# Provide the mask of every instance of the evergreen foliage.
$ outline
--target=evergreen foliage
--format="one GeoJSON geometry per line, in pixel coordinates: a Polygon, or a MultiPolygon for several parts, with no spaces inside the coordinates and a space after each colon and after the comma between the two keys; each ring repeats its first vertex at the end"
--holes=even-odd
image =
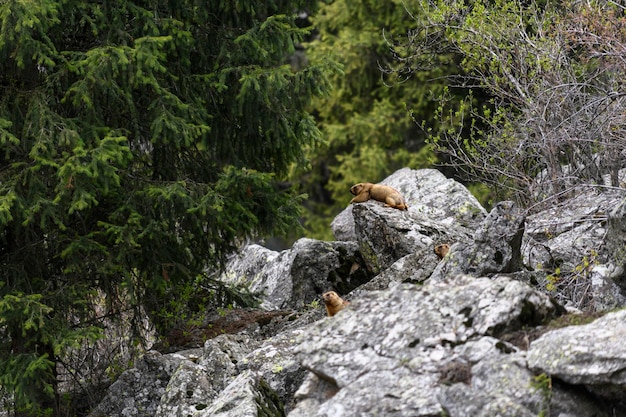
{"type": "MultiPolygon", "coordinates": [[[[55,364],[66,349],[98,336],[93,305],[95,299],[112,310],[119,299],[134,307],[145,306],[159,324],[157,312],[171,312],[171,303],[180,306],[189,286],[203,283],[215,292],[220,288],[200,278],[221,265],[225,258],[245,237],[285,233],[296,226],[302,197],[279,183],[293,163],[305,164],[304,147],[314,147],[322,138],[307,110],[311,99],[327,91],[327,63],[296,70],[285,61],[309,30],[296,25],[294,12],[310,6],[305,0],[251,1],[158,1],[3,0],[0,9],[0,386],[13,396],[17,411],[28,415],[55,409],[55,364]]],[[[213,293],[214,298],[235,293],[213,293]]]]}

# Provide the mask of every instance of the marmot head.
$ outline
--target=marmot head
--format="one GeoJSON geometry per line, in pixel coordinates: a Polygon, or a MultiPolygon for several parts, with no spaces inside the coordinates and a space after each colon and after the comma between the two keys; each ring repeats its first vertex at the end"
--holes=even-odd
{"type": "Polygon", "coordinates": [[[322,294],[322,299],[323,299],[328,316],[334,316],[338,312],[345,308],[350,302],[342,299],[335,291],[329,291],[322,294]]]}
{"type": "Polygon", "coordinates": [[[338,304],[339,302],[338,301],[340,298],[336,292],[332,291],[329,291],[322,294],[322,298],[325,304],[330,305],[338,304]]]}
{"type": "Polygon", "coordinates": [[[358,195],[360,192],[363,186],[362,182],[357,184],[353,185],[350,189],[351,194],[356,195],[358,195]]]}
{"type": "Polygon", "coordinates": [[[442,244],[435,246],[434,251],[434,253],[441,259],[445,257],[449,251],[451,245],[447,244],[442,244]]]}

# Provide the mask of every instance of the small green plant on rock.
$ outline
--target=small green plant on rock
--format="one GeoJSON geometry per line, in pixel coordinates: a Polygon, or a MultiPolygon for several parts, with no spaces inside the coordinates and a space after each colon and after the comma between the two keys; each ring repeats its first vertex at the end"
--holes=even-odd
{"type": "Polygon", "coordinates": [[[543,403],[540,411],[538,415],[540,417],[545,417],[550,415],[550,405],[552,394],[552,381],[550,376],[544,373],[541,373],[533,378],[531,383],[531,387],[543,397],[543,403]]]}
{"type": "Polygon", "coordinates": [[[560,303],[564,305],[568,303],[584,311],[592,304],[592,295],[590,291],[591,284],[591,278],[594,267],[599,264],[597,250],[591,249],[574,267],[565,269],[563,265],[557,266],[551,274],[547,275],[544,289],[560,303]]]}
{"type": "Polygon", "coordinates": [[[306,305],[307,309],[311,310],[315,310],[319,308],[320,305],[320,301],[317,299],[315,299],[310,302],[310,303],[306,305]]]}

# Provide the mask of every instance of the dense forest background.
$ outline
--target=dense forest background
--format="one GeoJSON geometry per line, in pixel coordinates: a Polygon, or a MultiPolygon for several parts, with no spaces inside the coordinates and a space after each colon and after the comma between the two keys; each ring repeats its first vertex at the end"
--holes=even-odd
{"type": "Polygon", "coordinates": [[[625,152],[626,9],[615,1],[532,1],[340,0],[320,2],[300,0],[251,1],[156,1],[1,0],[0,9],[0,384],[7,408],[17,415],[68,415],[71,402],[64,393],[84,390],[92,383],[115,376],[129,358],[111,350],[103,363],[93,362],[93,351],[101,352],[110,320],[123,321],[126,344],[140,352],[147,328],[157,337],[179,321],[192,320],[197,312],[231,305],[254,305],[255,297],[243,288],[227,288],[212,278],[229,253],[248,240],[274,236],[330,238],[329,220],[350,201],[349,186],[360,181],[378,182],[400,167],[436,167],[468,184],[484,204],[511,198],[529,211],[568,197],[579,187],[619,187],[625,152]]]}

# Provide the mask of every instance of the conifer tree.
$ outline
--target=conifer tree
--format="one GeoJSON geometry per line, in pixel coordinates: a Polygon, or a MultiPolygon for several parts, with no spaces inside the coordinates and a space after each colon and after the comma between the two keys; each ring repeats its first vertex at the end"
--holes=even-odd
{"type": "Polygon", "coordinates": [[[306,109],[313,97],[327,90],[326,67],[310,65],[303,69],[294,69],[285,61],[308,31],[297,26],[295,12],[311,6],[304,0],[252,1],[157,1],[4,0],[0,4],[0,387],[12,396],[18,414],[29,415],[56,408],[55,364],[66,349],[98,334],[92,308],[94,298],[111,303],[121,298],[152,313],[166,306],[170,297],[219,265],[243,238],[260,234],[284,232],[295,226],[302,198],[280,183],[292,163],[304,163],[303,147],[314,146],[321,136],[306,109]]]}

